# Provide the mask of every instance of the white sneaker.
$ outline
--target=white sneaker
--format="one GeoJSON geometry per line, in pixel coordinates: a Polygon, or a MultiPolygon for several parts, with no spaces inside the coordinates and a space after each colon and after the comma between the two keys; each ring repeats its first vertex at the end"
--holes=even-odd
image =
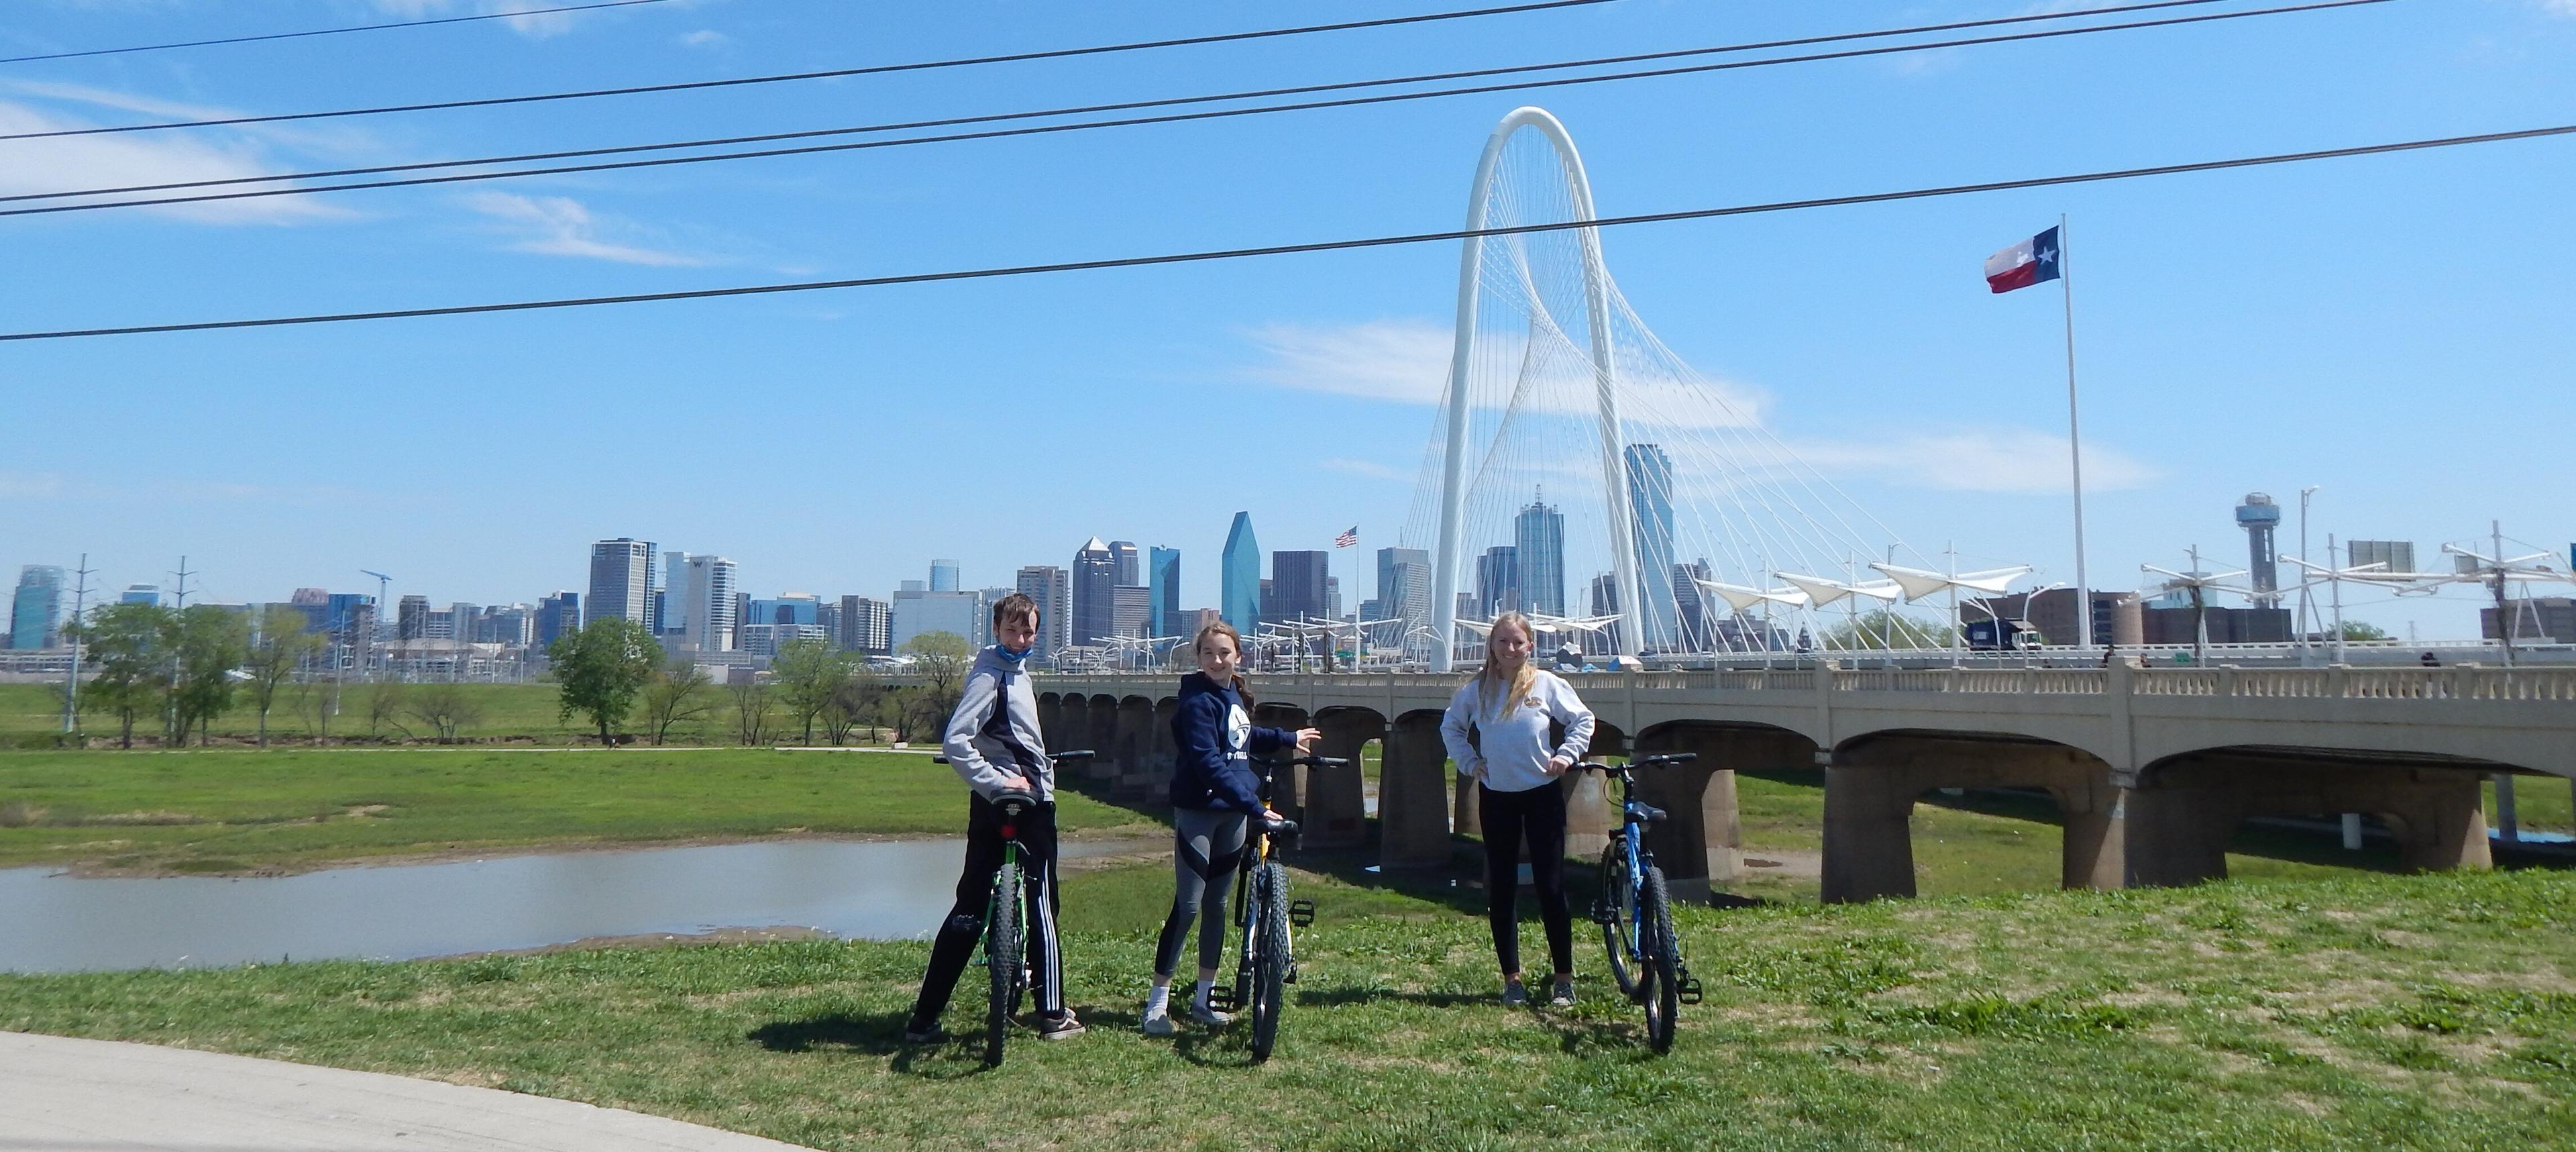
{"type": "Polygon", "coordinates": [[[1218,1011],[1203,1003],[1192,1003],[1191,1016],[1198,1023],[1212,1027],[1224,1027],[1230,1024],[1232,1019],[1231,1015],[1218,1011]]]}
{"type": "Polygon", "coordinates": [[[1159,1037],[1175,1035],[1176,1027],[1166,1011],[1153,1011],[1144,1016],[1141,1027],[1142,1034],[1159,1037]]]}

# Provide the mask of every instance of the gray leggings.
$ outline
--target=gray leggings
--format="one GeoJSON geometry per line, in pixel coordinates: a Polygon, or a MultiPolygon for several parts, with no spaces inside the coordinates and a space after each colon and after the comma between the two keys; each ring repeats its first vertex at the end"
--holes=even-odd
{"type": "Polygon", "coordinates": [[[1205,908],[1199,931],[1199,967],[1215,969],[1221,961],[1226,930],[1230,880],[1247,842],[1249,816],[1239,811],[1175,809],[1175,898],[1160,935],[1156,958],[1155,976],[1167,979],[1175,974],[1181,948],[1192,920],[1205,908]]]}

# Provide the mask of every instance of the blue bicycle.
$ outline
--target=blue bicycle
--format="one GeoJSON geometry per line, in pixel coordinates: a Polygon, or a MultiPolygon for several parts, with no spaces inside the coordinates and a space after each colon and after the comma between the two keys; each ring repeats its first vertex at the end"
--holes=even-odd
{"type": "Polygon", "coordinates": [[[1621,786],[1622,825],[1612,833],[1601,864],[1602,891],[1593,906],[1592,917],[1602,928],[1609,966],[1621,993],[1645,1008],[1649,1043],[1656,1053],[1665,1053],[1671,1048],[1679,1006],[1701,1003],[1701,987],[1683,962],[1671,912],[1667,881],[1645,843],[1646,825],[1666,820],[1666,813],[1634,798],[1637,769],[1683,764],[1696,759],[1691,752],[1640,757],[1623,766],[1588,761],[1577,767],[1617,777],[1621,786]]]}

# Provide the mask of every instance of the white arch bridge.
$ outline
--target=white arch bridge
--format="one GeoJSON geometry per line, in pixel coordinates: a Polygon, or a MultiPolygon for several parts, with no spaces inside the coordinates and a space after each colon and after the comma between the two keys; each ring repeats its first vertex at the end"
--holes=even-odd
{"type": "MultiPolygon", "coordinates": [[[[2393,832],[2413,867],[2486,867],[2490,848],[2479,785],[2492,774],[2576,778],[2576,668],[2140,668],[2123,661],[2098,669],[1845,670],[1829,662],[1798,670],[1586,673],[1569,677],[1603,722],[1594,747],[1602,755],[1688,750],[1700,754],[1694,765],[1652,773],[1643,784],[1676,819],[1657,828],[1656,852],[1686,891],[1734,879],[1739,861],[1734,772],[1823,768],[1826,786],[1824,893],[1832,901],[1914,894],[1907,816],[1916,797],[1940,787],[2040,787],[2057,799],[2066,828],[2063,881],[2074,888],[2186,883],[2225,875],[2225,845],[2247,816],[2375,813],[2393,832]]],[[[1326,755],[1353,757],[1370,741],[1384,741],[1376,823],[1366,820],[1358,769],[1306,774],[1295,795],[1314,847],[1365,848],[1373,834],[1387,868],[1439,867],[1450,861],[1452,832],[1473,832],[1472,808],[1458,801],[1437,729],[1456,677],[1366,674],[1262,676],[1255,685],[1264,724],[1320,726],[1326,755]]],[[[1117,796],[1152,802],[1170,780],[1175,679],[1167,676],[1039,676],[1042,723],[1052,748],[1094,748],[1102,754],[1091,770],[1117,796]]],[[[1596,776],[1568,782],[1578,827],[1570,851],[1597,850],[1610,818],[1596,776]]]]}

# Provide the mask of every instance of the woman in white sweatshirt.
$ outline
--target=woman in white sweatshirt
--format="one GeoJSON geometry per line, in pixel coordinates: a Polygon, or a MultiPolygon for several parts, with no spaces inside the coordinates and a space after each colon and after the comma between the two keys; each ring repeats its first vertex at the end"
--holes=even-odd
{"type": "Polygon", "coordinates": [[[1478,781],[1479,816],[1484,837],[1489,924],[1504,982],[1503,1002],[1512,1006],[1529,1002],[1518,956],[1517,896],[1519,851],[1526,843],[1553,965],[1551,1004],[1562,1007],[1573,1004],[1571,920],[1563,879],[1567,810],[1560,780],[1588,748],[1596,718],[1564,680],[1529,663],[1534,639],[1529,621],[1519,612],[1504,612],[1490,626],[1483,669],[1458,691],[1443,716],[1442,737],[1458,774],[1478,781]],[[1562,742],[1551,745],[1551,724],[1562,726],[1562,742]]]}

